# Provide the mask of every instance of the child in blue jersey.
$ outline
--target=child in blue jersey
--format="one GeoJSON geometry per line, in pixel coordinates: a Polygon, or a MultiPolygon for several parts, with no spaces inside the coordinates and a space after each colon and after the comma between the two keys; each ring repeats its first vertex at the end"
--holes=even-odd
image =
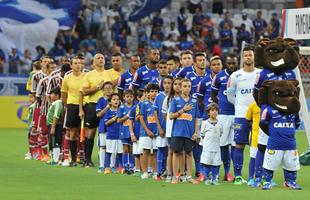
{"type": "Polygon", "coordinates": [[[165,78],[169,73],[166,60],[160,60],[157,66],[159,74],[158,80],[158,84],[160,88],[160,91],[164,91],[164,89],[163,82],[165,78]]]}
{"type": "MultiPolygon", "coordinates": [[[[172,181],[173,169],[172,163],[173,155],[173,151],[171,148],[171,141],[172,133],[173,121],[175,120],[171,120],[169,115],[170,111],[170,104],[173,98],[179,96],[180,96],[181,92],[180,83],[182,79],[183,78],[175,78],[172,82],[171,86],[171,90],[169,91],[169,95],[165,97],[162,107],[162,113],[164,118],[166,122],[166,128],[165,137],[167,138],[168,142],[168,147],[167,166],[167,171],[168,173],[165,181],[170,183],[172,181]]],[[[180,166],[180,171],[184,173],[184,164],[185,166],[184,156],[180,156],[181,160],[179,160],[180,166]]]]}
{"type": "Polygon", "coordinates": [[[135,171],[133,171],[134,165],[134,158],[132,154],[132,144],[129,127],[129,118],[128,114],[130,111],[133,105],[134,97],[134,91],[130,89],[125,91],[123,95],[124,104],[122,104],[118,110],[117,116],[118,118],[117,122],[121,124],[120,129],[120,139],[122,140],[123,146],[123,154],[122,158],[124,170],[125,175],[126,174],[131,174],[135,171]]]}
{"type": "Polygon", "coordinates": [[[104,173],[106,174],[110,174],[111,172],[111,165],[110,167],[111,159],[111,155],[113,154],[117,154],[116,159],[115,166],[113,167],[118,168],[122,157],[122,152],[123,152],[121,139],[120,141],[119,137],[119,133],[120,125],[117,121],[117,113],[120,103],[120,98],[118,94],[117,93],[113,93],[110,97],[109,99],[109,103],[110,107],[106,112],[104,116],[104,120],[106,128],[107,133],[106,136],[106,150],[105,161],[104,165],[105,169],[104,173]]]}
{"type": "Polygon", "coordinates": [[[200,134],[203,139],[203,150],[201,156],[201,162],[204,166],[205,172],[204,170],[205,176],[205,184],[207,185],[211,184],[214,185],[218,185],[218,180],[220,165],[222,164],[220,146],[221,129],[221,125],[217,119],[219,108],[216,103],[212,103],[208,105],[206,112],[208,116],[208,119],[203,121],[202,124],[200,134]],[[210,180],[210,171],[212,173],[212,177],[210,180]]]}
{"type": "Polygon", "coordinates": [[[156,145],[158,149],[157,156],[157,177],[155,177],[155,180],[161,180],[161,177],[166,170],[167,165],[168,147],[168,141],[166,137],[166,121],[163,116],[162,109],[164,100],[167,96],[169,93],[173,79],[173,77],[171,76],[167,76],[163,78],[163,82],[164,92],[160,92],[156,97],[154,106],[155,108],[155,119],[157,124],[157,128],[159,137],[157,137],[156,145]]]}
{"type": "Polygon", "coordinates": [[[271,181],[273,177],[273,172],[278,169],[281,164],[281,162],[284,170],[284,177],[285,179],[284,186],[294,189],[300,190],[301,188],[296,182],[297,172],[300,168],[298,152],[297,153],[295,136],[296,130],[300,124],[299,114],[294,114],[284,115],[271,106],[267,105],[261,108],[264,110],[262,111],[260,125],[265,133],[270,135],[267,144],[263,166],[264,168],[264,175],[266,180],[263,184],[263,189],[267,190],[271,189],[271,181]],[[267,128],[262,128],[265,126],[267,128]]]}
{"type": "Polygon", "coordinates": [[[148,173],[147,168],[149,158],[151,161],[152,169],[155,171],[154,176],[155,178],[157,174],[157,165],[156,161],[157,151],[156,143],[157,131],[157,127],[155,119],[155,112],[154,114],[155,109],[154,105],[155,99],[160,89],[158,85],[153,83],[151,83],[146,86],[145,90],[147,98],[147,100],[143,101],[141,104],[139,115],[139,119],[141,124],[140,137],[140,145],[143,150],[141,162],[142,170],[143,174],[142,174],[141,178],[144,179],[148,178],[148,173]]]}
{"type": "Polygon", "coordinates": [[[108,100],[113,92],[113,84],[110,82],[105,82],[102,88],[104,96],[99,99],[96,106],[96,113],[97,117],[101,120],[99,122],[98,133],[99,159],[99,168],[98,172],[101,173],[105,172],[104,171],[104,167],[106,148],[106,129],[104,119],[104,115],[109,108],[110,110],[110,104],[109,106],[108,100]]]}
{"type": "Polygon", "coordinates": [[[230,172],[230,166],[231,158],[233,158],[233,155],[235,144],[233,140],[234,122],[234,116],[235,112],[234,105],[228,101],[227,96],[227,83],[229,78],[232,73],[238,69],[238,62],[237,58],[235,54],[228,54],[225,60],[226,68],[215,75],[212,81],[211,92],[211,97],[213,102],[217,103],[219,107],[219,111],[218,120],[222,127],[221,142],[221,157],[223,162],[224,170],[224,181],[229,181],[229,182],[233,181],[233,177],[230,172]]]}
{"type": "Polygon", "coordinates": [[[141,103],[143,100],[143,95],[144,95],[142,90],[138,90],[136,94],[136,98],[138,101],[138,103],[132,107],[129,113],[128,112],[129,118],[129,125],[131,140],[133,143],[133,154],[135,158],[135,163],[134,176],[141,176],[141,163],[140,156],[142,153],[142,151],[139,145],[140,128],[139,115],[141,103]]]}
{"type": "MultiPolygon", "coordinates": [[[[198,139],[198,121],[199,111],[198,106],[197,99],[190,96],[191,86],[191,81],[187,79],[183,79],[181,82],[181,96],[173,98],[170,108],[170,119],[173,119],[174,121],[172,132],[171,147],[174,151],[173,160],[173,174],[174,174],[172,182],[170,182],[174,184],[179,182],[176,176],[178,173],[178,161],[183,154],[182,152],[184,151],[186,155],[186,166],[188,174],[185,180],[191,183],[196,183],[191,175],[192,169],[192,150],[195,143],[198,139]]],[[[184,174],[181,174],[181,177],[184,177],[184,174]]]]}

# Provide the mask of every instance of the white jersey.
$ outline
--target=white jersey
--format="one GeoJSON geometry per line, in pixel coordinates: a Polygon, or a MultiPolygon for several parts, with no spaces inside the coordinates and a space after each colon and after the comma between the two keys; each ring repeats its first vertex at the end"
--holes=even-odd
{"type": "Polygon", "coordinates": [[[172,134],[173,120],[170,120],[169,115],[170,111],[169,113],[169,107],[167,103],[168,99],[168,96],[166,96],[163,102],[162,109],[162,113],[167,115],[166,124],[166,136],[167,138],[171,138],[172,134]]]}
{"type": "Polygon", "coordinates": [[[238,118],[245,118],[248,107],[250,103],[254,101],[253,93],[254,83],[255,85],[256,76],[260,73],[261,69],[255,68],[254,71],[250,72],[246,72],[242,69],[239,70],[231,74],[227,84],[227,95],[228,101],[235,105],[235,117],[238,118]]]}
{"type": "Polygon", "coordinates": [[[202,122],[200,134],[201,137],[204,137],[203,142],[203,151],[209,151],[216,152],[220,151],[220,144],[221,130],[221,126],[219,122],[215,123],[217,124],[213,124],[208,120],[201,121],[202,122]]]}

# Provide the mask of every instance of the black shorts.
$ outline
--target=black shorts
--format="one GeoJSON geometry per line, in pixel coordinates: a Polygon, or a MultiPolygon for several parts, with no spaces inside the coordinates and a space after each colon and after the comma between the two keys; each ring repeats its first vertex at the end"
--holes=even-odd
{"type": "Polygon", "coordinates": [[[188,138],[184,137],[172,137],[171,140],[171,148],[175,153],[179,153],[184,150],[187,153],[192,152],[193,147],[195,144],[196,143],[192,140],[188,138]]]}
{"type": "Polygon", "coordinates": [[[63,124],[57,124],[55,128],[55,133],[52,137],[51,133],[50,135],[51,125],[48,125],[48,131],[50,138],[51,147],[54,148],[58,147],[59,149],[62,145],[62,141],[63,131],[63,124]]]}
{"type": "Polygon", "coordinates": [[[81,124],[81,120],[79,116],[79,105],[68,104],[67,107],[66,125],[66,127],[71,128],[79,128],[81,124]]]}
{"type": "Polygon", "coordinates": [[[97,128],[99,124],[99,119],[96,115],[96,103],[89,103],[85,105],[85,108],[84,112],[85,110],[84,126],[88,128],[97,128]]]}

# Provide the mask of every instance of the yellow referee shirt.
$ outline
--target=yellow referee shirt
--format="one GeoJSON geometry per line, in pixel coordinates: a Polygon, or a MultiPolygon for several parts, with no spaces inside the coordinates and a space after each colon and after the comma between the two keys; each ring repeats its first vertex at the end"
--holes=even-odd
{"type": "Polygon", "coordinates": [[[70,104],[79,105],[79,98],[81,89],[85,79],[85,75],[83,72],[81,75],[77,76],[73,75],[73,73],[70,74],[66,76],[65,76],[62,83],[61,92],[67,93],[67,104],[70,104]]]}
{"type": "Polygon", "coordinates": [[[251,121],[252,121],[252,127],[251,142],[251,146],[256,148],[258,143],[259,126],[260,116],[260,109],[257,105],[255,101],[249,105],[246,116],[246,120],[251,121]]]}

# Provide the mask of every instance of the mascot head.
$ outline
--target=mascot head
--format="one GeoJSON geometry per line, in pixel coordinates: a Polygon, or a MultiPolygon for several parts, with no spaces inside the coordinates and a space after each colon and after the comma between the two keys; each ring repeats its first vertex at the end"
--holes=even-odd
{"type": "Polygon", "coordinates": [[[270,81],[265,81],[260,89],[258,94],[259,96],[258,101],[259,105],[266,104],[267,104],[273,107],[277,110],[282,114],[285,115],[294,114],[298,113],[300,109],[299,94],[299,86],[298,88],[299,82],[296,80],[288,80],[290,81],[284,80],[268,80],[270,81]]]}
{"type": "Polygon", "coordinates": [[[299,49],[295,40],[288,38],[284,39],[282,38],[278,38],[274,40],[270,40],[266,38],[258,40],[255,50],[255,66],[259,68],[265,68],[270,70],[277,74],[287,70],[291,70],[298,66],[299,60],[299,49]]]}

